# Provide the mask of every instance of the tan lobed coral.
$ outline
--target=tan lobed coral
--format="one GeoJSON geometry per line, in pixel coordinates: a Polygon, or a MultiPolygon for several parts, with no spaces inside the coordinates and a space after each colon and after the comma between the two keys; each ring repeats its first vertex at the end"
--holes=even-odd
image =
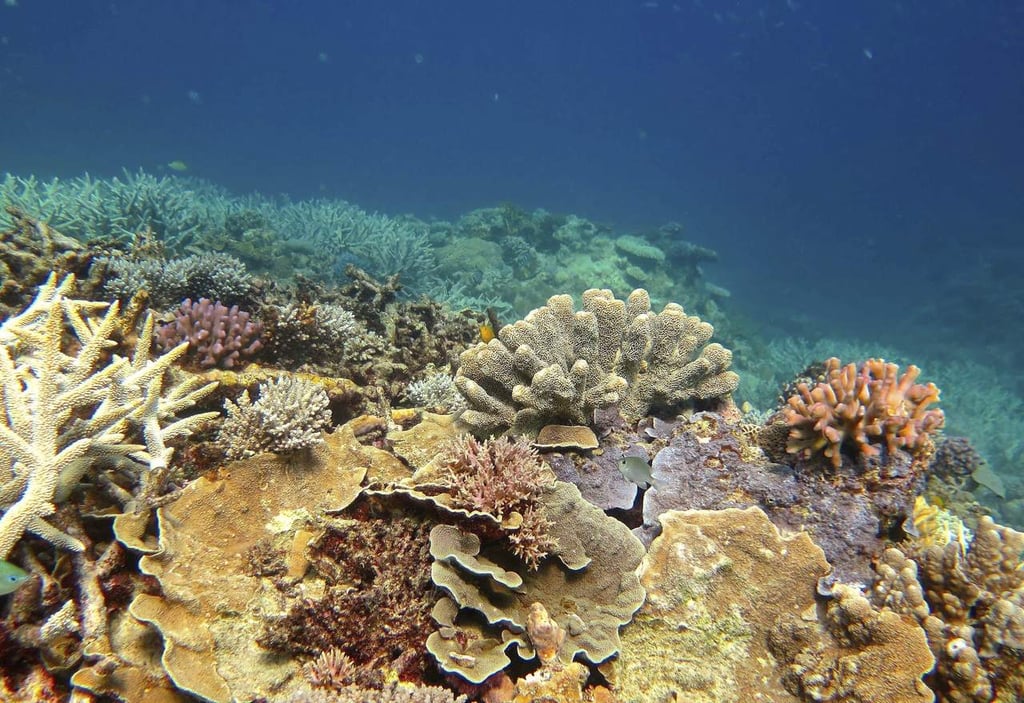
{"type": "Polygon", "coordinates": [[[869,359],[859,367],[853,363],[842,366],[838,358],[826,360],[825,379],[812,388],[806,383],[798,384],[795,394],[788,398],[784,416],[790,428],[786,451],[809,458],[821,452],[837,468],[841,465],[843,448],[855,449],[864,456],[879,455],[878,443],[884,443],[890,453],[903,448],[915,454],[928,445],[928,436],[944,425],[943,411],[929,406],[939,401],[939,390],[933,383],[916,384],[921,369],[912,365],[900,375],[898,365],[878,359],[869,359]]]}
{"type": "MultiPolygon", "coordinates": [[[[200,478],[185,488],[176,502],[157,511],[161,550],[140,559],[139,570],[160,582],[160,595],[138,594],[128,609],[135,619],[152,625],[163,639],[163,649],[156,655],[174,687],[209,701],[247,700],[285,689],[296,677],[299,664],[286,658],[271,656],[255,643],[267,617],[285,608],[275,587],[250,569],[247,560],[253,546],[270,539],[287,550],[290,576],[298,579],[305,569],[305,549],[312,535],[306,528],[322,512],[347,507],[358,494],[368,466],[372,465],[374,450],[361,447],[347,425],[338,429],[301,461],[265,454],[227,465],[217,476],[200,478]]],[[[86,667],[74,675],[71,684],[85,690],[112,691],[130,702],[127,691],[119,688],[106,671],[86,667]]]]}
{"type": "Polygon", "coordinates": [[[876,565],[878,576],[873,591],[873,600],[899,612],[913,615],[922,625],[938,664],[928,680],[942,699],[955,703],[1024,700],[1024,534],[995,523],[988,517],[982,517],[968,546],[955,538],[942,545],[922,540],[886,550],[876,565]]]}
{"type": "Polygon", "coordinates": [[[442,671],[455,674],[473,683],[480,683],[510,664],[504,650],[515,644],[520,657],[531,660],[539,647],[541,659],[571,662],[578,654],[595,665],[611,657],[620,649],[619,628],[628,623],[645,598],[635,571],[643,556],[643,547],[626,526],[585,502],[573,485],[560,482],[543,490],[540,500],[551,523],[550,532],[557,544],[551,557],[541,562],[538,569],[530,572],[499,543],[483,544],[477,536],[450,525],[439,525],[431,531],[432,577],[435,584],[449,595],[438,603],[433,614],[440,627],[426,642],[442,671]],[[532,641],[524,634],[529,630],[537,634],[538,602],[545,608],[545,629],[559,628],[565,632],[556,643],[532,641]]]}
{"type": "Polygon", "coordinates": [[[754,700],[776,702],[808,700],[865,701],[929,701],[920,679],[932,664],[930,654],[918,624],[894,613],[875,610],[853,590],[841,591],[827,611],[817,596],[818,581],[831,571],[822,551],[803,532],[783,537],[760,508],[717,510],[668,511],[659,517],[663,532],[654,540],[640,569],[641,580],[649,595],[646,603],[622,636],[622,650],[613,675],[619,700],[630,703],[682,700],[692,703],[754,700]],[[819,698],[809,691],[814,684],[821,688],[819,698]],[[845,694],[826,695],[827,687],[845,694]]]}
{"type": "Polygon", "coordinates": [[[687,316],[682,307],[671,302],[659,313],[652,312],[649,295],[642,289],[634,290],[626,301],[616,299],[609,290],[590,289],[583,293],[583,309],[575,312],[571,295],[557,295],[519,321],[500,330],[498,338],[463,351],[455,383],[469,404],[459,421],[474,434],[488,436],[509,430],[514,434],[534,435],[546,424],[589,425],[595,410],[617,404],[625,417],[637,419],[656,409],[676,409],[729,396],[738,386],[738,376],[730,370],[732,353],[718,344],[707,344],[715,330],[695,316],[687,316]]]}

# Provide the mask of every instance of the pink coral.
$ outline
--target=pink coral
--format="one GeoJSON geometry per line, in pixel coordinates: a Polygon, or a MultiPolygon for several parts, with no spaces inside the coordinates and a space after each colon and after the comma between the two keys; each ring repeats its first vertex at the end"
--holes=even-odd
{"type": "Polygon", "coordinates": [[[260,349],[262,345],[260,338],[262,327],[260,323],[250,319],[250,313],[239,310],[237,305],[230,308],[201,297],[198,302],[193,303],[190,299],[186,299],[175,314],[174,320],[160,327],[156,334],[156,340],[161,349],[169,349],[185,341],[189,342],[188,357],[202,368],[233,368],[241,358],[250,356],[260,349]]]}
{"type": "Polygon", "coordinates": [[[933,383],[915,384],[921,369],[912,365],[901,375],[898,365],[871,358],[858,367],[854,362],[841,367],[839,359],[833,357],[826,362],[825,379],[812,388],[805,383],[798,384],[797,393],[789,398],[783,415],[790,428],[787,451],[809,457],[821,451],[838,468],[842,463],[841,451],[844,447],[857,449],[862,455],[875,456],[879,454],[878,444],[884,441],[889,453],[901,448],[916,453],[928,445],[928,436],[944,424],[943,411],[929,406],[939,401],[939,390],[933,383]]]}
{"type": "Polygon", "coordinates": [[[438,460],[445,471],[453,502],[457,507],[489,514],[498,520],[506,531],[513,552],[534,569],[556,544],[546,533],[549,525],[539,501],[541,490],[553,482],[554,476],[539,458],[535,450],[523,439],[511,440],[506,437],[481,442],[469,434],[453,439],[442,451],[438,460]]]}

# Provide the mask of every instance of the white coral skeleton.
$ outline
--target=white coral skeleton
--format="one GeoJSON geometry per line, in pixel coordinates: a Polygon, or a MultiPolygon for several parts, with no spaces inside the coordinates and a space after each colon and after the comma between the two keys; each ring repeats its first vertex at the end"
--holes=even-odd
{"type": "Polygon", "coordinates": [[[0,324],[0,488],[0,559],[6,558],[25,532],[30,532],[62,548],[79,552],[82,542],[46,522],[89,470],[125,456],[150,468],[141,481],[144,491],[153,476],[165,471],[173,451],[167,442],[187,435],[198,424],[219,414],[207,412],[176,420],[174,416],[193,405],[216,386],[190,378],[164,389],[166,370],[188,347],[184,343],[155,359],[150,359],[153,319],[147,315],[131,357],[107,356],[118,321],[119,305],[68,298],[76,280],[70,275],[58,282],[52,273],[27,309],[0,324]],[[74,333],[71,343],[66,342],[65,328],[74,333]],[[131,443],[141,437],[142,444],[131,443]]]}

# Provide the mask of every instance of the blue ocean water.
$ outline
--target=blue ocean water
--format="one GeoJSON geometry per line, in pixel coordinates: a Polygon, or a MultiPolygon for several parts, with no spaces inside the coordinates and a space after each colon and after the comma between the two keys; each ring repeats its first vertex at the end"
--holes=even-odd
{"type": "Polygon", "coordinates": [[[0,8],[0,171],[50,176],[117,175],[123,167],[158,172],[177,159],[188,164],[190,173],[236,191],[345,198],[369,210],[446,217],[500,202],[572,213],[627,229],[681,221],[687,238],[721,253],[710,275],[733,293],[732,303],[770,332],[816,338],[844,335],[935,359],[984,361],[1008,394],[1024,394],[1024,279],[1024,6],[1011,0],[865,0],[854,3],[800,0],[643,0],[432,2],[413,0],[326,2],[8,0],[0,8]]]}

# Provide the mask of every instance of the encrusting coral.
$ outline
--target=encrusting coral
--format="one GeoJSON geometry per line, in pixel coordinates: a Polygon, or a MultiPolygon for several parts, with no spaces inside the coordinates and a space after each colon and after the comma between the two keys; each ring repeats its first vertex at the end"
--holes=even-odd
{"type": "Polygon", "coordinates": [[[921,370],[912,364],[900,375],[898,365],[871,358],[859,366],[853,363],[844,365],[835,357],[826,361],[824,380],[812,388],[806,383],[798,383],[795,394],[788,398],[784,416],[790,430],[787,451],[809,458],[819,453],[830,459],[833,467],[840,467],[843,449],[854,450],[863,456],[878,456],[878,444],[884,443],[890,455],[900,448],[916,454],[928,445],[930,435],[943,426],[944,416],[942,410],[928,407],[939,401],[939,390],[933,383],[915,384],[921,370]]]}
{"type": "Polygon", "coordinates": [[[569,295],[551,296],[546,306],[534,310],[524,319],[500,329],[498,338],[463,351],[455,383],[469,405],[459,419],[474,434],[486,436],[504,432],[533,435],[546,424],[591,424],[595,410],[617,405],[624,416],[636,420],[656,410],[676,410],[702,402],[723,400],[737,388],[738,376],[730,370],[732,354],[719,344],[708,344],[714,327],[694,316],[687,316],[680,306],[670,302],[660,313],[652,313],[649,295],[642,288],[632,292],[626,301],[617,300],[609,290],[590,289],[583,293],[583,309],[575,312],[569,295]]]}
{"type": "Polygon", "coordinates": [[[927,680],[942,699],[954,703],[987,703],[991,701],[1022,700],[1024,694],[1024,534],[995,523],[988,517],[982,517],[968,547],[956,539],[940,544],[916,541],[886,550],[876,565],[878,575],[873,591],[873,600],[892,609],[915,617],[924,629],[937,664],[927,680]]]}
{"type": "Polygon", "coordinates": [[[626,703],[673,700],[714,703],[750,700],[784,703],[800,700],[926,702],[932,698],[920,681],[933,662],[921,630],[913,620],[874,607],[853,588],[839,586],[825,609],[818,598],[820,579],[829,573],[829,562],[804,532],[783,536],[760,509],[708,511],[694,510],[665,512],[659,518],[663,530],[650,547],[639,571],[649,597],[631,626],[624,631],[614,677],[620,699],[626,703]]]}

